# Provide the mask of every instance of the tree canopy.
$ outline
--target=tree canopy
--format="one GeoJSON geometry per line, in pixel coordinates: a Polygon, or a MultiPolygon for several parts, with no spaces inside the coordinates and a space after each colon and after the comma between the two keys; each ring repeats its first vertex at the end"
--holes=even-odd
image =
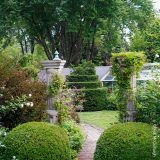
{"type": "Polygon", "coordinates": [[[11,37],[15,37],[20,44],[23,52],[27,52],[28,48],[33,52],[34,50],[34,45],[37,43],[42,46],[49,60],[53,58],[53,54],[56,49],[60,52],[62,57],[67,60],[67,65],[74,64],[78,64],[82,58],[89,60],[94,60],[98,54],[106,56],[107,58],[111,56],[111,52],[116,49],[126,48],[125,38],[126,34],[126,29],[130,29],[132,32],[136,28],[142,30],[151,18],[153,14],[153,8],[151,0],[102,0],[36,0],[32,1],[24,0],[15,0],[9,1],[1,0],[0,11],[1,15],[0,20],[0,36],[1,40],[5,38],[6,45],[11,37]],[[98,47],[100,44],[103,45],[101,52],[98,47]]]}

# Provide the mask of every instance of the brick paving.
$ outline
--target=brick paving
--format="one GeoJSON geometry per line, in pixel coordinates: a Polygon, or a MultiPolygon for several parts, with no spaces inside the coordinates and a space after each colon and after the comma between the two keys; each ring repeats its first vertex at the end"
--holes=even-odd
{"type": "Polygon", "coordinates": [[[92,126],[87,124],[83,124],[82,127],[83,130],[85,134],[86,138],[85,142],[82,149],[79,154],[78,156],[78,160],[93,160],[94,154],[96,147],[96,143],[100,136],[103,131],[102,129],[96,128],[92,126]]]}

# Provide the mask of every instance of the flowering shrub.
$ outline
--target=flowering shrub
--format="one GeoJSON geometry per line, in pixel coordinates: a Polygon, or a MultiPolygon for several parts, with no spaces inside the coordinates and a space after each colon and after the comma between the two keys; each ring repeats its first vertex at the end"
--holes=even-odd
{"type": "Polygon", "coordinates": [[[1,105],[0,114],[0,123],[5,127],[11,129],[17,125],[23,123],[30,121],[40,121],[44,119],[46,115],[45,111],[46,107],[46,86],[44,83],[40,82],[37,80],[33,80],[28,74],[28,73],[19,67],[12,63],[11,63],[6,66],[6,64],[0,64],[0,75],[1,73],[0,80],[0,107],[1,105]],[[30,94],[33,96],[28,96],[30,94]]]}
{"type": "Polygon", "coordinates": [[[2,153],[5,149],[6,147],[3,143],[3,141],[5,137],[7,134],[7,130],[6,129],[1,127],[0,130],[0,159],[2,159],[1,156],[2,158],[2,153]]]}
{"type": "Polygon", "coordinates": [[[70,119],[74,119],[77,122],[81,121],[79,119],[78,113],[77,115],[76,111],[77,109],[82,110],[83,108],[84,97],[83,93],[79,92],[76,88],[74,89],[67,89],[63,90],[55,97],[55,101],[54,104],[55,108],[59,111],[58,118],[59,123],[61,123],[65,121],[70,119]]]}

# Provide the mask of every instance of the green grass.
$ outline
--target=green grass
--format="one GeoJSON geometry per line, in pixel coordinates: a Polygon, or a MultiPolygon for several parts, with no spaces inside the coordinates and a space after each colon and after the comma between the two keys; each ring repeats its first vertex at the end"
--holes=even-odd
{"type": "Polygon", "coordinates": [[[81,112],[79,113],[81,121],[81,123],[86,123],[92,125],[96,126],[94,127],[98,127],[104,129],[105,129],[109,127],[113,124],[118,122],[118,111],[99,111],[95,112],[81,112]]]}

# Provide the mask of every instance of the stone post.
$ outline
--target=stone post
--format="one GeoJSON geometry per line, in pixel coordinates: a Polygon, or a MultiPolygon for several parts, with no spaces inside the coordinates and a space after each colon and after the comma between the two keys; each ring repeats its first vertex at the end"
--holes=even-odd
{"type": "Polygon", "coordinates": [[[126,121],[133,122],[135,121],[136,115],[136,106],[135,101],[136,87],[136,74],[132,76],[131,79],[131,92],[133,93],[128,93],[127,98],[127,103],[126,110],[127,114],[126,121]]]}
{"type": "MultiPolygon", "coordinates": [[[[56,57],[52,60],[44,61],[43,60],[42,65],[46,73],[46,79],[47,85],[48,87],[52,79],[52,76],[56,73],[60,73],[66,62],[65,60],[62,60],[57,57],[56,57]]],[[[53,97],[51,96],[49,96],[47,102],[48,109],[47,111],[49,115],[49,119],[51,123],[55,122],[56,120],[57,115],[57,111],[55,109],[54,111],[53,101],[53,97]]]]}

